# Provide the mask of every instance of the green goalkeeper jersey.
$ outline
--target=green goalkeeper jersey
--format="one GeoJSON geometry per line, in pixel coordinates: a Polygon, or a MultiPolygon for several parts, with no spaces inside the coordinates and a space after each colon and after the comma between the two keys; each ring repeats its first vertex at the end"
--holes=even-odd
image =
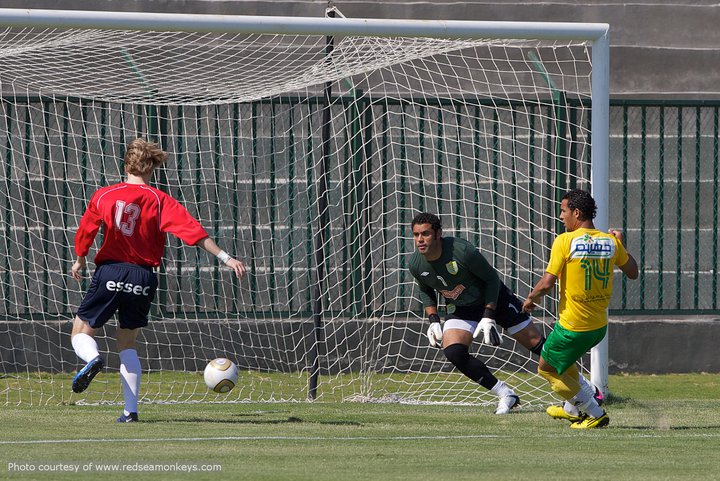
{"type": "Polygon", "coordinates": [[[437,306],[437,297],[436,292],[440,292],[447,301],[448,313],[452,312],[455,306],[483,306],[488,303],[497,302],[501,282],[495,269],[490,265],[482,254],[470,243],[463,239],[452,237],[442,237],[442,253],[438,259],[431,262],[427,261],[423,255],[416,251],[410,258],[409,267],[410,272],[415,279],[420,290],[420,298],[424,307],[437,306]]]}

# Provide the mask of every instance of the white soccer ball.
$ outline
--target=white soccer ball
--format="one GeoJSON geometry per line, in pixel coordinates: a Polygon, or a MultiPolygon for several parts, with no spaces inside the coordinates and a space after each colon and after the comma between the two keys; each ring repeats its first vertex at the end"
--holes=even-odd
{"type": "Polygon", "coordinates": [[[231,361],[225,358],[217,358],[208,363],[204,371],[204,380],[209,389],[218,393],[227,393],[237,384],[238,374],[237,366],[231,361]]]}

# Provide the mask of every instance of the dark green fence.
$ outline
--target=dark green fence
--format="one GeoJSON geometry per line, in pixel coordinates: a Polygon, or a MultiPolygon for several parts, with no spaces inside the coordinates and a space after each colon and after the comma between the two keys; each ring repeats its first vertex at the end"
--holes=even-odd
{"type": "Polygon", "coordinates": [[[611,128],[610,151],[611,192],[610,223],[622,227],[627,233],[627,246],[636,256],[640,265],[641,275],[638,281],[622,281],[622,288],[612,306],[617,313],[713,313],[718,311],[718,220],[719,116],[720,102],[681,102],[626,101],[611,103],[611,128]]]}
{"type": "MultiPolygon", "coordinates": [[[[172,248],[162,270],[158,308],[166,319],[231,312],[247,318],[309,317],[312,311],[318,208],[317,193],[318,175],[328,176],[328,214],[323,285],[325,307],[338,316],[367,317],[415,309],[411,283],[404,268],[408,249],[412,248],[406,228],[414,212],[426,209],[444,214],[453,229],[485,248],[521,295],[542,271],[557,222],[557,194],[587,178],[589,151],[583,142],[589,123],[584,106],[571,104],[561,112],[551,105],[516,104],[510,114],[500,102],[477,103],[424,100],[419,103],[368,99],[360,95],[334,102],[331,156],[322,157],[322,99],[295,98],[239,105],[167,107],[112,106],[99,102],[4,98],[0,131],[5,133],[0,152],[4,162],[0,214],[5,235],[0,246],[4,318],[66,319],[85,287],[71,284],[66,274],[72,261],[72,236],[91,192],[99,186],[120,180],[122,148],[132,135],[156,137],[173,156],[174,167],[163,170],[157,184],[187,204],[226,249],[249,261],[252,272],[246,287],[235,284],[202,252],[172,248]],[[507,201],[509,211],[529,210],[525,221],[549,226],[526,252],[515,252],[525,237],[520,225],[499,226],[497,207],[499,191],[507,201]],[[479,169],[477,158],[489,156],[491,182],[477,177],[477,198],[467,204],[463,183],[479,169]],[[518,155],[533,161],[520,179],[498,186],[501,171],[514,172],[518,155]],[[528,132],[521,142],[528,150],[518,153],[516,139],[528,132]],[[484,127],[466,120],[483,118],[484,127]],[[416,161],[391,163],[397,157],[416,161]]],[[[718,311],[718,103],[626,102],[612,102],[610,152],[610,225],[625,230],[628,248],[638,259],[642,273],[638,282],[619,281],[611,307],[617,313],[697,313],[718,311]]]]}

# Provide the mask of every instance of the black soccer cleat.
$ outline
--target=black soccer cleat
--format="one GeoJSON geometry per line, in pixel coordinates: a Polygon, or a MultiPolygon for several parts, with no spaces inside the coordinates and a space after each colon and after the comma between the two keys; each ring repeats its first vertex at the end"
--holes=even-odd
{"type": "Polygon", "coordinates": [[[116,423],[126,423],[139,422],[138,414],[136,413],[130,413],[127,415],[123,414],[117,419],[116,423]]]}
{"type": "Polygon", "coordinates": [[[77,373],[72,383],[72,391],[76,393],[80,393],[86,390],[92,380],[100,371],[104,366],[104,360],[99,356],[98,356],[92,360],[83,368],[77,373]]]}

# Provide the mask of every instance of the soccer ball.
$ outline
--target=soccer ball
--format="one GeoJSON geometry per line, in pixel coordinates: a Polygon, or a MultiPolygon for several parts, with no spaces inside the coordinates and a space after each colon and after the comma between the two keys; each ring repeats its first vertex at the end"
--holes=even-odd
{"type": "Polygon", "coordinates": [[[217,358],[208,363],[204,371],[204,380],[208,388],[217,393],[226,393],[233,389],[237,382],[238,376],[238,370],[235,364],[227,358],[217,358]]]}

